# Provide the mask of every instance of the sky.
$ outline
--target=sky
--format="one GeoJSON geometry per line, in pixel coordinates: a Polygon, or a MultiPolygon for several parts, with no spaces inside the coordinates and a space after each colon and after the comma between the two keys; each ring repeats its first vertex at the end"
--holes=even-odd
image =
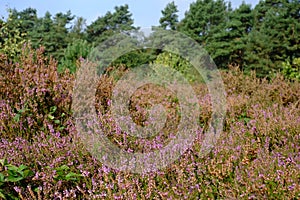
{"type": "MultiPolygon", "coordinates": [[[[109,11],[114,11],[114,7],[117,6],[128,4],[130,13],[132,13],[134,21],[134,25],[143,28],[147,28],[159,24],[159,20],[161,16],[161,12],[169,2],[172,2],[172,0],[72,0],[53,0],[49,1],[43,0],[0,0],[0,17],[7,18],[7,8],[15,8],[19,11],[23,10],[29,7],[37,9],[38,16],[41,17],[48,11],[53,15],[59,12],[65,13],[70,9],[72,14],[86,19],[88,25],[99,17],[103,16],[109,11]]],[[[174,1],[178,8],[179,12],[179,19],[183,19],[185,11],[189,10],[189,5],[196,0],[174,0],[174,1]]],[[[233,8],[238,7],[242,2],[241,0],[231,0],[233,8]]],[[[245,0],[245,2],[250,4],[253,6],[257,4],[260,0],[245,0]]]]}

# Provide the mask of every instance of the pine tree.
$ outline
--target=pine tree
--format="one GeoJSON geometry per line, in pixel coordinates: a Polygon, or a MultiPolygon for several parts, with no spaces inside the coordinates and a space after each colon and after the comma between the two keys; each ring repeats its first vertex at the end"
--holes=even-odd
{"type": "Polygon", "coordinates": [[[178,15],[176,14],[178,11],[177,7],[174,2],[173,0],[170,4],[169,2],[166,7],[161,12],[163,16],[161,17],[159,21],[160,25],[163,29],[167,29],[176,30],[176,27],[178,23],[178,15]]]}
{"type": "Polygon", "coordinates": [[[98,17],[98,19],[90,24],[87,28],[87,37],[89,42],[92,42],[99,43],[103,41],[115,33],[118,33],[122,31],[126,31],[138,29],[133,26],[134,22],[132,18],[132,14],[129,12],[129,8],[127,4],[123,6],[117,6],[115,7],[115,11],[113,13],[109,12],[108,12],[102,17],[98,17]]]}
{"type": "Polygon", "coordinates": [[[61,72],[65,71],[65,69],[70,69],[68,70],[72,73],[75,73],[77,68],[77,63],[78,59],[82,58],[86,59],[91,51],[92,47],[86,40],[80,39],[75,39],[73,42],[69,43],[67,47],[64,51],[64,55],[62,59],[61,59],[58,67],[58,71],[61,72]]]}
{"type": "Polygon", "coordinates": [[[64,50],[67,46],[70,41],[69,35],[69,31],[68,26],[74,18],[74,17],[69,10],[66,14],[60,13],[56,14],[53,19],[51,14],[47,11],[44,17],[38,19],[34,27],[33,31],[29,32],[30,39],[34,48],[37,48],[41,46],[45,46],[45,52],[47,55],[51,55],[55,57],[55,58],[59,60],[62,58],[64,50]]]}
{"type": "Polygon", "coordinates": [[[72,26],[70,32],[70,37],[72,40],[73,42],[73,40],[82,39],[86,39],[86,25],[87,27],[86,23],[86,19],[85,19],[82,17],[77,17],[72,26]]]}
{"type": "Polygon", "coordinates": [[[185,33],[201,44],[205,46],[207,42],[207,38],[214,34],[214,33],[218,32],[220,24],[223,24],[227,19],[227,7],[226,3],[222,0],[198,0],[190,5],[189,11],[186,12],[183,20],[179,23],[178,27],[179,31],[185,33]]]}
{"type": "Polygon", "coordinates": [[[299,56],[300,48],[300,37],[298,33],[300,32],[300,2],[293,0],[294,1],[279,0],[273,1],[268,0],[264,1],[260,1],[254,10],[254,25],[253,29],[249,35],[247,49],[245,58],[247,63],[246,70],[248,71],[254,69],[256,70],[259,76],[267,76],[271,73],[281,70],[281,63],[289,57],[292,58],[299,56]]]}
{"type": "Polygon", "coordinates": [[[208,38],[208,43],[206,48],[210,53],[218,67],[227,68],[229,64],[234,64],[238,65],[242,68],[244,65],[244,57],[247,44],[246,41],[247,36],[250,32],[252,28],[253,24],[253,17],[251,7],[252,6],[243,2],[238,8],[230,12],[230,6],[228,12],[228,20],[224,23],[219,26],[219,31],[208,38]]]}

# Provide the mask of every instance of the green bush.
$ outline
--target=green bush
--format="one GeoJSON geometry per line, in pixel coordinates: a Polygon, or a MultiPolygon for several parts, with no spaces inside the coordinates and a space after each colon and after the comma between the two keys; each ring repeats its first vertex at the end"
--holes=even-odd
{"type": "Polygon", "coordinates": [[[291,63],[288,61],[282,63],[283,67],[283,68],[282,72],[285,77],[289,79],[300,80],[300,58],[294,58],[291,63]]]}
{"type": "Polygon", "coordinates": [[[4,190],[5,185],[8,184],[20,185],[22,180],[23,180],[33,175],[34,173],[26,166],[22,164],[18,167],[14,165],[8,163],[6,159],[0,159],[0,198],[5,199],[8,197],[11,199],[15,197],[11,192],[4,190]]]}
{"type": "MultiPolygon", "coordinates": [[[[70,171],[70,168],[66,165],[62,165],[62,166],[55,168],[56,173],[54,177],[54,180],[57,181],[77,181],[82,177],[84,176],[81,174],[75,173],[70,171]]],[[[51,169],[51,167],[47,166],[47,168],[51,169]]]]}
{"type": "Polygon", "coordinates": [[[70,72],[74,74],[76,71],[78,63],[77,65],[77,63],[78,59],[83,58],[87,58],[92,48],[92,45],[88,44],[87,40],[77,39],[72,42],[73,43],[68,44],[67,48],[65,50],[64,56],[60,62],[60,63],[58,66],[58,70],[59,72],[63,72],[67,69],[69,69],[70,72]]]}
{"type": "Polygon", "coordinates": [[[176,54],[168,52],[164,52],[160,54],[159,54],[156,59],[153,63],[152,65],[154,70],[159,70],[160,65],[161,66],[166,67],[170,67],[177,71],[177,72],[181,73],[186,80],[191,83],[196,82],[202,82],[203,80],[198,72],[190,62],[189,64],[189,61],[183,58],[176,54]]]}

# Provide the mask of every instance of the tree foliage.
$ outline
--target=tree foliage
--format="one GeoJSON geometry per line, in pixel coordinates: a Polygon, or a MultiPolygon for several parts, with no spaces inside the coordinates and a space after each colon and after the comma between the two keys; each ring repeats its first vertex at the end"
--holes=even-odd
{"type": "Polygon", "coordinates": [[[246,46],[247,46],[246,42],[249,32],[251,32],[252,24],[252,14],[251,5],[246,4],[242,3],[238,8],[228,14],[228,19],[223,23],[219,25],[219,30],[211,36],[212,37],[207,38],[207,43],[206,48],[210,53],[215,62],[219,67],[223,68],[227,68],[229,64],[235,64],[241,66],[243,66],[245,63],[244,59],[246,46]]]}
{"type": "Polygon", "coordinates": [[[190,5],[189,11],[186,12],[184,19],[180,22],[179,26],[179,30],[187,34],[195,40],[201,44],[205,46],[207,38],[214,34],[214,33],[218,32],[220,25],[226,21],[228,15],[227,12],[227,7],[226,3],[222,0],[198,0],[190,5]]]}
{"type": "Polygon", "coordinates": [[[118,32],[133,30],[137,29],[137,28],[133,26],[134,20],[132,19],[132,15],[129,11],[129,8],[127,4],[123,6],[116,6],[114,12],[107,12],[104,16],[100,17],[89,25],[87,28],[87,37],[89,42],[99,43],[103,41],[115,33],[120,33],[118,32]]]}
{"type": "Polygon", "coordinates": [[[21,32],[20,26],[21,26],[20,22],[16,20],[15,10],[9,10],[9,15],[7,20],[5,21],[0,20],[0,53],[5,54],[10,60],[15,61],[17,60],[17,56],[21,53],[23,45],[24,45],[26,41],[24,38],[27,34],[23,32],[21,32]]]}
{"type": "Polygon", "coordinates": [[[54,17],[48,12],[46,12],[45,16],[39,19],[35,25],[34,30],[29,33],[30,37],[30,41],[31,41],[34,48],[38,48],[40,46],[44,46],[46,55],[50,55],[54,57],[59,60],[63,57],[63,53],[65,48],[67,47],[70,40],[68,36],[69,32],[69,28],[67,27],[71,22],[74,18],[74,17],[69,10],[67,13],[57,13],[54,17]]]}
{"type": "MultiPolygon", "coordinates": [[[[286,70],[286,66],[293,65],[293,59],[300,57],[300,10],[300,0],[261,0],[254,8],[244,2],[234,10],[226,0],[197,0],[191,4],[182,21],[178,19],[178,9],[174,2],[169,2],[161,12],[162,16],[159,20],[160,25],[154,29],[175,30],[186,34],[196,41],[205,48],[219,68],[228,69],[228,65],[237,65],[246,73],[255,70],[258,77],[264,77],[279,71],[286,70]]],[[[45,47],[44,53],[55,58],[58,62],[61,69],[69,68],[74,71],[72,67],[78,58],[85,57],[90,48],[98,45],[114,35],[120,33],[129,34],[130,31],[139,30],[139,28],[134,26],[134,21],[128,5],[116,6],[113,11],[109,11],[103,16],[99,17],[88,26],[85,19],[81,17],[76,17],[69,11],[65,13],[60,12],[53,15],[47,11],[43,17],[37,17],[37,10],[33,8],[28,8],[21,11],[14,9],[9,9],[9,17],[5,20],[0,20],[0,51],[14,60],[19,54],[24,43],[29,42],[33,48],[45,47]]],[[[123,64],[132,67],[151,62],[161,53],[162,49],[150,49],[144,50],[134,50],[116,59],[112,64],[118,65],[123,64]]],[[[171,39],[167,36],[161,35],[158,31],[148,39],[157,38],[155,44],[162,47],[171,39]]],[[[183,50],[189,48],[184,42],[179,49],[183,50]]],[[[180,39],[176,43],[181,43],[180,39]]]]}
{"type": "Polygon", "coordinates": [[[257,70],[261,76],[266,76],[272,72],[280,70],[281,64],[284,61],[289,57],[295,57],[299,56],[300,48],[299,44],[300,40],[299,32],[300,32],[300,1],[289,1],[281,0],[271,1],[268,0],[264,1],[260,1],[253,11],[254,17],[254,22],[252,30],[248,37],[248,43],[245,56],[246,62],[246,70],[257,70]]]}
{"type": "Polygon", "coordinates": [[[255,70],[257,75],[261,77],[267,76],[283,69],[281,63],[290,58],[289,62],[292,62],[291,58],[299,57],[300,39],[300,35],[295,33],[300,32],[300,2],[296,0],[287,1],[283,0],[269,1],[271,0],[262,0],[252,9],[250,5],[243,3],[236,9],[232,9],[230,4],[226,4],[223,0],[198,0],[192,3],[184,18],[178,25],[178,29],[187,34],[200,43],[211,55],[218,67],[227,68],[229,64],[236,64],[248,74],[251,70],[255,70]]]}
{"type": "Polygon", "coordinates": [[[68,45],[64,52],[64,57],[62,58],[60,63],[58,67],[58,71],[61,72],[65,71],[67,69],[72,73],[76,73],[77,65],[81,64],[77,61],[79,61],[79,59],[86,59],[91,51],[92,47],[86,40],[78,39],[77,39],[68,45]]]}
{"type": "Polygon", "coordinates": [[[176,27],[178,23],[179,22],[177,13],[178,11],[177,7],[174,2],[173,0],[172,2],[167,4],[164,10],[161,11],[162,15],[163,15],[160,19],[159,21],[160,25],[163,29],[167,29],[176,30],[176,27]]]}

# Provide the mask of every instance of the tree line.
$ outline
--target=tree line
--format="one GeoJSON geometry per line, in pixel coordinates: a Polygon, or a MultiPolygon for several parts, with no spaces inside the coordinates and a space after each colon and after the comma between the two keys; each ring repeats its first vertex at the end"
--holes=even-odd
{"type": "MultiPolygon", "coordinates": [[[[233,9],[230,2],[222,0],[197,0],[191,4],[183,19],[179,21],[177,5],[173,2],[168,3],[165,8],[161,11],[162,15],[157,28],[178,31],[186,34],[203,46],[211,56],[218,67],[226,70],[229,65],[238,65],[246,74],[255,69],[258,76],[265,77],[279,71],[285,71],[287,75],[294,76],[293,73],[299,76],[300,66],[300,4],[299,0],[261,0],[254,8],[249,4],[243,3],[238,7],[233,9]]],[[[139,27],[134,26],[134,21],[128,5],[121,5],[101,16],[88,25],[84,18],[75,16],[69,11],[65,13],[60,12],[53,15],[47,11],[43,17],[38,17],[36,9],[30,8],[20,11],[9,9],[9,18],[0,20],[0,51],[13,59],[20,53],[23,44],[29,42],[33,48],[44,47],[45,54],[53,57],[58,61],[59,69],[63,72],[67,67],[72,72],[76,72],[76,61],[81,57],[85,59],[94,46],[104,41],[113,34],[131,30],[138,30],[139,27]]],[[[161,52],[149,50],[145,52],[134,52],[120,60],[130,66],[154,60],[161,52]]]]}

